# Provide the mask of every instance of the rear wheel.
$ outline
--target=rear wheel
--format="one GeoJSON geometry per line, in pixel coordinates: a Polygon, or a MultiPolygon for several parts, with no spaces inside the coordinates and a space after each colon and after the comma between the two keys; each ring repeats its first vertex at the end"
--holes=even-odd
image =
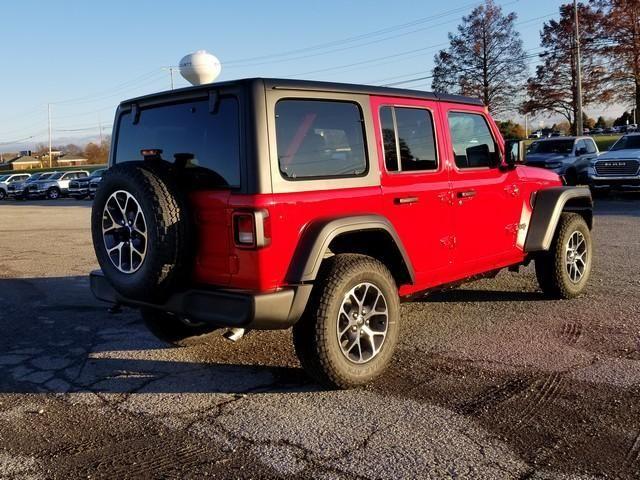
{"type": "Polygon", "coordinates": [[[535,261],[536,275],[540,286],[544,293],[551,297],[568,299],[578,296],[585,288],[591,273],[593,249],[590,231],[583,217],[574,213],[563,213],[560,218],[550,250],[537,257],[535,261]]]}
{"type": "Polygon", "coordinates": [[[368,256],[352,254],[340,254],[325,260],[317,279],[310,301],[302,318],[293,328],[294,347],[303,367],[311,377],[322,384],[332,387],[347,388],[368,384],[383,373],[392,357],[399,334],[399,301],[396,284],[391,274],[384,264],[368,256]]]}
{"type": "Polygon", "coordinates": [[[216,327],[203,323],[191,321],[187,318],[170,313],[152,309],[141,309],[142,318],[149,331],[157,338],[165,342],[176,345],[181,346],[186,344],[197,337],[208,334],[216,330],[216,327]]]}

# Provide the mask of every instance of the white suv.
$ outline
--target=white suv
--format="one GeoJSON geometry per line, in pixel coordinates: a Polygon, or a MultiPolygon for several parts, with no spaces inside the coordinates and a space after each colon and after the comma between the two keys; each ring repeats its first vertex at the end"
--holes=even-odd
{"type": "Polygon", "coordinates": [[[22,182],[27,180],[31,175],[29,174],[18,173],[16,174],[10,174],[0,175],[0,200],[4,200],[7,197],[9,184],[16,182],[22,182]]]}

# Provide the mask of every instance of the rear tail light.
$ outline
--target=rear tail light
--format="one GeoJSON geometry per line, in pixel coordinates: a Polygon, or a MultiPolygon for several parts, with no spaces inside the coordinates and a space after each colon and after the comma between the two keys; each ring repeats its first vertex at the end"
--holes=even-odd
{"type": "Polygon", "coordinates": [[[268,212],[264,210],[248,212],[242,211],[233,213],[233,225],[234,241],[237,247],[251,248],[255,248],[267,246],[270,242],[270,228],[268,220],[268,212]]]}

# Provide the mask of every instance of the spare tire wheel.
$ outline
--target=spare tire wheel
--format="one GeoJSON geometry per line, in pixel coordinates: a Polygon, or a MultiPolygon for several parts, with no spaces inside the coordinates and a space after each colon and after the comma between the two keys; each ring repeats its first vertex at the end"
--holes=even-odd
{"type": "Polygon", "coordinates": [[[191,230],[185,194],[173,183],[170,165],[155,165],[149,162],[125,162],[114,166],[105,172],[92,206],[92,234],[94,247],[98,261],[105,276],[119,293],[130,298],[157,302],[165,299],[173,288],[186,279],[191,263],[191,230]]]}

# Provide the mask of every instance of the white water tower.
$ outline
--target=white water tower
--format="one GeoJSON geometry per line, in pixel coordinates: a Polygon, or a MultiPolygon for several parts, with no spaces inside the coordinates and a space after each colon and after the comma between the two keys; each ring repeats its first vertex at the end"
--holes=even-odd
{"type": "Polygon", "coordinates": [[[179,64],[180,74],[193,85],[199,85],[211,83],[221,74],[221,64],[218,58],[204,50],[199,50],[182,58],[179,64]]]}

